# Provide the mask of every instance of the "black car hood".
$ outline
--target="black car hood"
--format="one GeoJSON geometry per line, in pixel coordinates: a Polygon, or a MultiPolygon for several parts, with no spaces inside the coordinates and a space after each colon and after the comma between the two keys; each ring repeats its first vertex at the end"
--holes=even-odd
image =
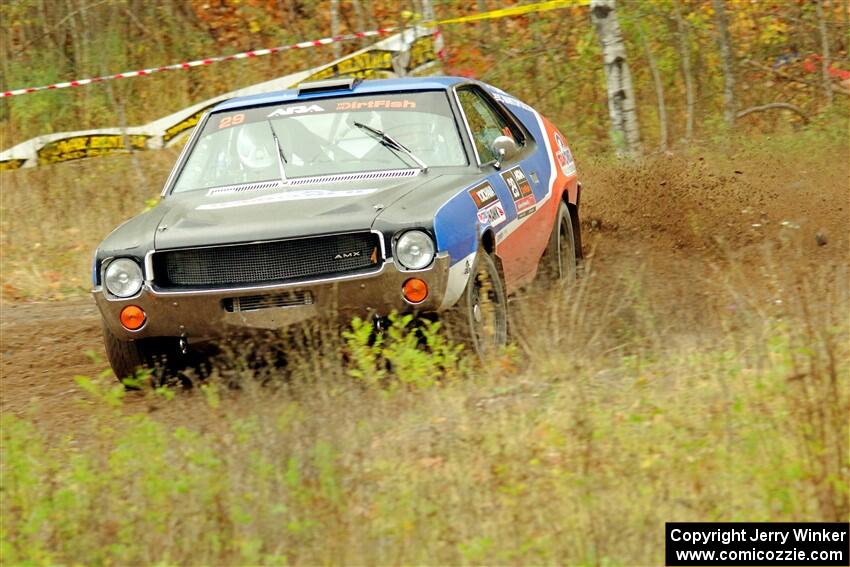
{"type": "Polygon", "coordinates": [[[379,212],[413,190],[436,181],[440,176],[429,173],[410,178],[395,180],[373,180],[317,185],[292,186],[280,189],[213,194],[203,191],[170,196],[157,207],[162,213],[156,231],[154,244],[156,249],[167,249],[288,238],[308,235],[363,230],[369,230],[379,212]]]}

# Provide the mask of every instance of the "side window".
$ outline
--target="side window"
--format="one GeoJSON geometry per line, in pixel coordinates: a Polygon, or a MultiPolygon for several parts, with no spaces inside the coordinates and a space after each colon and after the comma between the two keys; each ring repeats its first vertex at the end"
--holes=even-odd
{"type": "Polygon", "coordinates": [[[492,150],[492,143],[498,136],[505,135],[514,139],[518,145],[523,145],[522,135],[475,89],[463,89],[458,91],[459,101],[467,120],[475,146],[481,162],[485,163],[495,160],[497,157],[492,150]]]}

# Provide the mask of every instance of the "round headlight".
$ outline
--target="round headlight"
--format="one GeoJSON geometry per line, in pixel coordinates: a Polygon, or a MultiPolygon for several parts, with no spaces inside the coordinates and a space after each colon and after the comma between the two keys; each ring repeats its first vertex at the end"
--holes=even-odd
{"type": "Polygon", "coordinates": [[[412,230],[404,233],[396,242],[395,251],[396,258],[401,265],[408,269],[421,269],[427,267],[433,260],[435,253],[435,247],[433,242],[429,235],[424,232],[416,230],[412,230]]]}
{"type": "Polygon", "coordinates": [[[120,258],[110,262],[106,269],[104,277],[104,282],[105,286],[110,293],[118,297],[129,297],[135,294],[141,289],[143,282],[143,276],[141,268],[136,261],[128,258],[120,258]]]}

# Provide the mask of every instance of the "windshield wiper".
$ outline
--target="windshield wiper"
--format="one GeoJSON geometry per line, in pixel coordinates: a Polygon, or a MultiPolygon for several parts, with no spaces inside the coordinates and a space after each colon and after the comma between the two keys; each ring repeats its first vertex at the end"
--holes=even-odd
{"type": "Polygon", "coordinates": [[[268,121],[278,154],[278,161],[280,172],[281,178],[281,182],[284,186],[288,183],[288,179],[286,175],[285,170],[284,164],[288,162],[285,157],[281,146],[279,140],[277,136],[274,128],[270,120],[268,121]]]}
{"type": "Polygon", "coordinates": [[[402,152],[412,159],[419,167],[423,172],[427,172],[428,167],[427,164],[420,159],[410,150],[388,134],[380,130],[358,122],[354,122],[355,126],[364,130],[376,137],[383,145],[391,149],[402,152]]]}

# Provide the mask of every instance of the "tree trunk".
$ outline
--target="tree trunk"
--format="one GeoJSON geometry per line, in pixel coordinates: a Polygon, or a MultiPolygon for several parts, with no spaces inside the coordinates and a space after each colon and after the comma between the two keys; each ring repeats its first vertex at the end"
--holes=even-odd
{"type": "Polygon", "coordinates": [[[829,74],[830,59],[829,42],[823,5],[823,0],[816,0],[816,8],[821,45],[822,57],[822,77],[824,92],[826,97],[827,103],[831,105],[833,101],[833,97],[831,81],[829,74]]]}
{"type": "Polygon", "coordinates": [[[719,47],[721,58],[724,80],[724,119],[727,127],[733,128],[736,118],[735,82],[734,61],[728,29],[727,19],[725,9],[725,0],[712,0],[718,34],[717,39],[719,47]]]}
{"type": "Polygon", "coordinates": [[[610,130],[613,143],[618,152],[630,156],[638,156],[641,152],[640,133],[631,75],[627,61],[625,45],[615,11],[615,0],[591,0],[591,18],[597,33],[603,54],[603,61],[606,79],[609,111],[611,122],[610,130]]]}
{"type": "Polygon", "coordinates": [[[656,61],[647,41],[642,29],[640,32],[640,39],[643,46],[653,81],[657,100],[660,136],[659,137],[659,148],[662,153],[668,151],[668,127],[666,107],[663,85],[656,61]]]}
{"type": "Polygon", "coordinates": [[[690,56],[690,48],[688,36],[687,27],[682,16],[681,7],[679,0],[674,0],[674,10],[680,49],[681,59],[685,85],[687,110],[686,121],[686,132],[685,139],[689,140],[693,137],[694,117],[695,98],[690,56]]]}
{"type": "MultiPolygon", "coordinates": [[[[115,84],[115,81],[108,81],[104,83],[111,108],[116,109],[119,126],[123,139],[123,143],[127,152],[131,154],[131,161],[137,177],[137,183],[147,188],[147,180],[136,153],[132,148],[127,131],[128,125],[126,115],[126,93],[132,88],[126,83],[115,84]],[[119,96],[115,94],[115,89],[119,89],[119,96]]],[[[118,4],[110,4],[107,9],[108,18],[106,26],[107,36],[110,35],[112,24],[121,22],[120,16],[116,13],[118,9],[118,4]]],[[[106,75],[109,71],[101,58],[100,63],[100,75],[106,75]]],[[[91,22],[86,20],[86,29],[93,28],[91,22]]],[[[83,10],[83,16],[88,20],[88,13],[83,10]]]]}

